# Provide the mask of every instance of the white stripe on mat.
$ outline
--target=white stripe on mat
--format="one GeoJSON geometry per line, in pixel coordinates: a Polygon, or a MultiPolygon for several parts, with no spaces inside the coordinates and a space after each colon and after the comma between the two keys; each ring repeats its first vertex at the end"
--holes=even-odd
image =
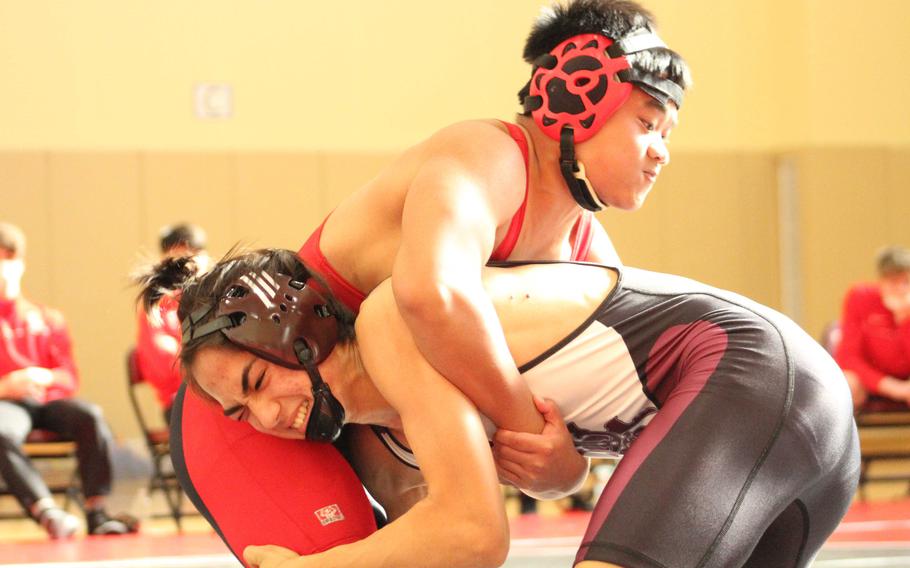
{"type": "Polygon", "coordinates": [[[72,562],[30,563],[24,564],[4,564],[2,568],[240,568],[241,564],[234,556],[227,554],[217,555],[200,555],[176,557],[155,557],[109,560],[78,561],[72,562]]]}

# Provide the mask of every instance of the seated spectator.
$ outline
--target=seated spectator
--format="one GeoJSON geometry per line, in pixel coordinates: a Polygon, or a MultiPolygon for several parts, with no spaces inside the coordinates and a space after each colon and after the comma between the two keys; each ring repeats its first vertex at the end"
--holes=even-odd
{"type": "Polygon", "coordinates": [[[845,373],[854,395],[854,406],[860,407],[870,394],[910,404],[910,311],[910,250],[899,247],[889,247],[880,253],[877,260],[878,282],[854,285],[846,295],[841,322],[841,337],[836,352],[836,359],[845,373]]]}
{"type": "Polygon", "coordinates": [[[20,448],[34,427],[51,431],[76,442],[82,490],[85,498],[87,532],[94,535],[131,533],[137,530],[137,520],[124,515],[112,517],[104,510],[105,498],[110,493],[112,475],[111,458],[112,436],[98,406],[73,398],[80,381],[72,357],[70,337],[62,314],[25,299],[21,293],[21,281],[24,270],[25,237],[21,230],[9,223],[0,223],[0,474],[9,489],[26,511],[55,539],[70,537],[79,527],[79,520],[58,507],[41,476],[20,448]]]}
{"type": "MultiPolygon", "coordinates": [[[[142,310],[137,311],[137,324],[136,357],[139,371],[144,380],[155,389],[158,400],[162,407],[165,420],[169,424],[172,404],[181,382],[180,366],[176,359],[180,343],[180,326],[176,312],[178,303],[169,297],[164,297],[160,303],[155,313],[148,315],[142,310]]],[[[191,256],[199,264],[205,265],[209,262],[206,250],[206,234],[199,226],[183,223],[161,228],[159,239],[161,258],[191,256]]]]}

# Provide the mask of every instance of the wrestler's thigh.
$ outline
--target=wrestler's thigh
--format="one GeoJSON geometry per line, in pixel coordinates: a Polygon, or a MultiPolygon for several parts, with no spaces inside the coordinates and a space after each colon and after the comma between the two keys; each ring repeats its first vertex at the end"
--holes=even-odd
{"type": "MultiPolygon", "coordinates": [[[[742,393],[709,385],[694,398],[671,397],[628,451],[611,478],[596,507],[577,559],[578,563],[596,560],[633,568],[664,566],[730,566],[741,564],[780,509],[780,504],[772,500],[755,505],[742,520],[753,528],[752,536],[744,542],[732,542],[725,536],[730,524],[743,514],[740,503],[750,491],[754,476],[774,439],[780,410],[757,404],[742,393]]],[[[771,406],[782,404],[786,391],[781,389],[780,401],[771,406]]],[[[785,489],[780,495],[792,493],[793,489],[785,489]]]]}

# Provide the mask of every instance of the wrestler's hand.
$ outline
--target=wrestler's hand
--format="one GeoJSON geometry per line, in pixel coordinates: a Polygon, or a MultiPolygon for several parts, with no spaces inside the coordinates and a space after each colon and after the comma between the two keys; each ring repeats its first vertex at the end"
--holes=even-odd
{"type": "Polygon", "coordinates": [[[303,566],[300,561],[302,557],[294,551],[275,545],[266,545],[262,546],[247,546],[244,550],[243,554],[245,562],[253,568],[298,568],[303,566]]]}
{"type": "Polygon", "coordinates": [[[534,397],[535,404],[545,420],[545,426],[540,435],[499,429],[493,437],[493,454],[501,481],[511,484],[540,498],[549,499],[559,498],[574,493],[588,474],[588,460],[579,454],[559,412],[554,402],[534,397]]]}

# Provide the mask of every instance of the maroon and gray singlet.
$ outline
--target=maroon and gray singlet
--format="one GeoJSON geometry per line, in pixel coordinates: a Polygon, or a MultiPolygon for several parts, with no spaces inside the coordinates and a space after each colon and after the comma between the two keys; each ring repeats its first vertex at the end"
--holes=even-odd
{"type": "MultiPolygon", "coordinates": [[[[806,567],[843,517],[855,492],[859,470],[859,450],[849,391],[838,367],[818,344],[787,317],[738,295],[679,277],[622,267],[616,287],[593,314],[568,337],[520,369],[535,394],[556,401],[580,451],[591,456],[624,456],[599,500],[576,560],[606,561],[626,567],[806,567]]],[[[407,463],[409,453],[382,431],[378,431],[386,446],[407,463]]]]}

